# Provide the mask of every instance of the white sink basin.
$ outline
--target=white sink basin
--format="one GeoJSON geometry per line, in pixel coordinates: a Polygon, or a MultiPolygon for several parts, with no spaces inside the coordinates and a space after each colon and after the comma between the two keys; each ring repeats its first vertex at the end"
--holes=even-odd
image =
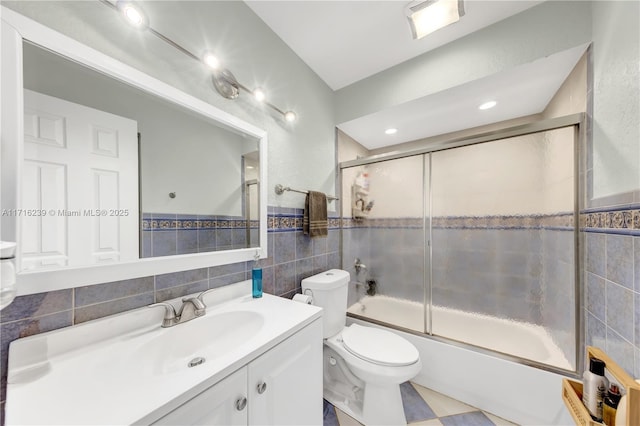
{"type": "Polygon", "coordinates": [[[260,300],[251,298],[251,280],[224,287],[205,296],[206,315],[168,328],[161,328],[163,310],[143,308],[69,327],[16,340],[10,344],[5,425],[40,424],[78,425],[97,424],[150,424],[238,369],[321,316],[320,308],[265,294],[260,300]],[[202,363],[189,368],[188,363],[198,357],[205,358],[202,363]]]}
{"type": "MultiPolygon", "coordinates": [[[[229,312],[211,313],[188,322],[164,329],[148,342],[144,342],[137,350],[135,358],[153,361],[144,365],[145,372],[152,374],[167,374],[186,370],[190,361],[198,357],[204,358],[205,363],[233,351],[259,333],[263,327],[265,322],[264,316],[260,313],[252,311],[231,311],[229,312]]],[[[201,364],[190,368],[198,368],[201,364]]]]}

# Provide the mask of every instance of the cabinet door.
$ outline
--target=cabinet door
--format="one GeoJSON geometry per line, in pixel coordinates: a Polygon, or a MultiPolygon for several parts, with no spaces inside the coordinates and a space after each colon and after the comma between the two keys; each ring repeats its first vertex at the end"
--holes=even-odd
{"type": "Polygon", "coordinates": [[[317,320],[249,364],[249,425],[321,425],[323,421],[322,412],[322,394],[323,390],[322,369],[322,320],[317,320]]]}
{"type": "Polygon", "coordinates": [[[248,414],[247,401],[247,367],[243,368],[234,373],[185,403],[158,421],[153,425],[228,425],[247,425],[248,414]]]}

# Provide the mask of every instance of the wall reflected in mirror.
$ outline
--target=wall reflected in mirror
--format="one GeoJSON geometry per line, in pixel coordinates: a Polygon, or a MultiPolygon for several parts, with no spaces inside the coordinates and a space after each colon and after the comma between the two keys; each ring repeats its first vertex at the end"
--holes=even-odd
{"type": "Polygon", "coordinates": [[[209,118],[138,89],[29,43],[24,43],[25,137],[20,208],[32,210],[40,214],[20,217],[21,270],[36,270],[133,260],[142,258],[235,249],[259,246],[259,170],[258,139],[222,126],[209,118]]]}

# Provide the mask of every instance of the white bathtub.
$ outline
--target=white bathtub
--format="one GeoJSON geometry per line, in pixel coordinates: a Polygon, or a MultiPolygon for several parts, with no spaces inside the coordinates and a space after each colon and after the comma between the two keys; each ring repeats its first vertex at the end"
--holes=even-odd
{"type": "MultiPolygon", "coordinates": [[[[517,423],[525,425],[545,425],[572,424],[572,420],[561,401],[561,381],[564,376],[430,338],[403,332],[350,317],[348,321],[387,329],[405,337],[418,348],[423,364],[422,372],[412,381],[517,423]]],[[[571,365],[543,328],[532,324],[520,323],[434,306],[433,314],[434,334],[510,354],[571,370],[571,365]]],[[[384,296],[366,297],[349,308],[349,312],[416,331],[424,330],[423,305],[418,303],[384,296]]]]}
{"type": "MultiPolygon", "coordinates": [[[[547,330],[541,326],[529,323],[510,321],[505,319],[438,306],[432,306],[432,334],[466,343],[549,365],[567,370],[573,370],[573,366],[566,358],[563,352],[554,342],[547,330]]],[[[374,297],[366,296],[347,310],[355,314],[420,332],[424,331],[424,321],[423,304],[407,300],[380,295],[374,297]]]]}

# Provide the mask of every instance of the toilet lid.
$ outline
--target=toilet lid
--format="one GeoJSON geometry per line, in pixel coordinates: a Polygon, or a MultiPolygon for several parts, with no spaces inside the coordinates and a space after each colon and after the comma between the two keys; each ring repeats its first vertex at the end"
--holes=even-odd
{"type": "Polygon", "coordinates": [[[391,332],[371,327],[365,327],[354,324],[345,328],[342,333],[343,345],[349,352],[358,357],[365,360],[376,364],[390,366],[404,366],[413,364],[417,362],[419,358],[419,354],[415,346],[405,339],[391,332]]]}

